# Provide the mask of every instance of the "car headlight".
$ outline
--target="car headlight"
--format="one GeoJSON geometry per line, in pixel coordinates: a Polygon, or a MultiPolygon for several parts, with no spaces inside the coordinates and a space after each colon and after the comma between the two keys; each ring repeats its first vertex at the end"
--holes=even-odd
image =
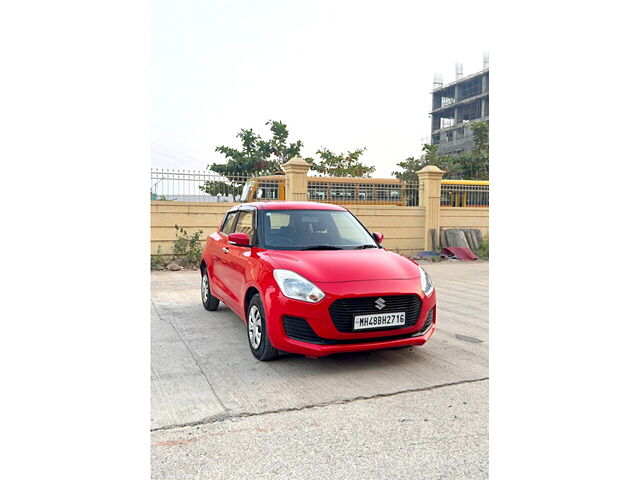
{"type": "Polygon", "coordinates": [[[433,292],[434,288],[431,280],[429,276],[426,272],[422,267],[419,267],[420,271],[421,279],[421,287],[424,293],[428,296],[433,292]]]}
{"type": "Polygon", "coordinates": [[[273,274],[275,279],[284,295],[289,298],[300,300],[312,303],[316,303],[323,299],[325,295],[318,287],[300,275],[292,271],[281,269],[274,269],[273,274]]]}

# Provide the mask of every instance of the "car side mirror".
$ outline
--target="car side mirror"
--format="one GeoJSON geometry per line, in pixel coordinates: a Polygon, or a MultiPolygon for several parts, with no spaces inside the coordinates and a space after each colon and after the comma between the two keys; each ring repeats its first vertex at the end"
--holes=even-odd
{"type": "Polygon", "coordinates": [[[373,232],[372,235],[373,239],[377,242],[375,243],[381,244],[384,238],[384,236],[382,233],[378,232],[373,232]]]}
{"type": "Polygon", "coordinates": [[[228,239],[229,243],[240,246],[249,246],[251,242],[250,243],[250,238],[248,234],[244,233],[236,232],[238,233],[231,233],[228,237],[228,239]]]}

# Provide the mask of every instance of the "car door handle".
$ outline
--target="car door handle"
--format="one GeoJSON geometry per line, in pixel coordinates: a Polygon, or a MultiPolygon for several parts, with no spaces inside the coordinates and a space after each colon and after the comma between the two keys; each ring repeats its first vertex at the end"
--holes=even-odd
{"type": "Polygon", "coordinates": [[[222,250],[225,254],[229,252],[229,249],[225,247],[223,247],[222,250]]]}

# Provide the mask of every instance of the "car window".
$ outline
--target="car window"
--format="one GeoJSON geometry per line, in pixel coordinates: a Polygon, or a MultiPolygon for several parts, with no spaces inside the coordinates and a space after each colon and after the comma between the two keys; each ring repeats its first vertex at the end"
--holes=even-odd
{"type": "Polygon", "coordinates": [[[344,240],[350,242],[357,243],[362,240],[362,227],[350,217],[342,214],[342,212],[331,212],[331,216],[334,222],[339,235],[344,240]]]}
{"type": "Polygon", "coordinates": [[[232,233],[232,229],[234,221],[238,213],[238,212],[235,211],[233,212],[228,213],[224,223],[222,229],[221,228],[222,233],[227,234],[232,233]]]}
{"type": "Polygon", "coordinates": [[[254,217],[253,212],[242,211],[239,215],[235,230],[236,233],[246,233],[250,238],[252,243],[254,243],[254,236],[255,232],[253,219],[254,217]]]}
{"type": "Polygon", "coordinates": [[[288,227],[290,224],[290,215],[287,213],[271,212],[267,212],[266,216],[269,221],[269,230],[277,230],[288,227]]]}
{"type": "Polygon", "coordinates": [[[289,210],[269,211],[265,212],[263,227],[263,242],[267,248],[288,250],[313,249],[341,249],[360,248],[364,245],[374,248],[377,246],[365,228],[348,211],[322,210],[289,210]]]}

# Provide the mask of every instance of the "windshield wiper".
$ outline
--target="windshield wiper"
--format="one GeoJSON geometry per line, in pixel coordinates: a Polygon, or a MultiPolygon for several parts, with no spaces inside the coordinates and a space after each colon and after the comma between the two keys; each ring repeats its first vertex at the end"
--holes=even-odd
{"type": "Polygon", "coordinates": [[[376,245],[368,244],[357,246],[352,248],[355,249],[359,249],[374,248],[378,248],[376,245]]]}
{"type": "Polygon", "coordinates": [[[318,245],[314,246],[310,246],[302,248],[300,249],[303,250],[341,250],[344,248],[331,245],[318,245]]]}

